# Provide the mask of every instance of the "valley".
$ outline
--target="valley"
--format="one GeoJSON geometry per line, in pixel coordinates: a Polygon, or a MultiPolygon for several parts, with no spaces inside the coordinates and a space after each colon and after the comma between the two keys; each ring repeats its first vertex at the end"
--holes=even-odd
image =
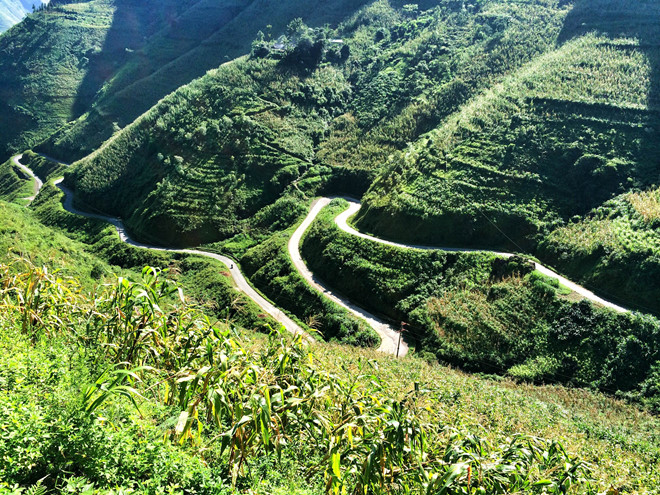
{"type": "Polygon", "coordinates": [[[660,212],[660,98],[660,4],[655,0],[424,0],[412,5],[398,0],[329,0],[313,7],[304,1],[216,0],[50,0],[0,36],[0,202],[0,495],[67,493],[311,494],[660,493],[660,212]]]}
{"type": "MultiPolygon", "coordinates": [[[[385,353],[405,356],[409,348],[404,340],[401,346],[397,328],[340,296],[334,294],[331,289],[310,272],[300,254],[301,239],[320,211],[331,202],[332,198],[320,198],[312,203],[309,213],[288,241],[288,251],[296,268],[307,282],[324,295],[366,321],[381,337],[382,342],[378,350],[385,353]]],[[[58,179],[53,182],[64,194],[63,207],[68,212],[108,222],[114,226],[121,241],[139,248],[185,253],[211,257],[223,263],[228,269],[239,290],[245,292],[254,302],[295,336],[299,333],[304,334],[307,341],[313,340],[303,329],[254,290],[233,260],[224,256],[199,250],[185,249],[181,250],[144,244],[131,239],[120,219],[83,211],[73,205],[74,193],[62,184],[62,179],[58,179]]],[[[346,233],[371,241],[404,249],[429,250],[470,253],[489,252],[465,248],[435,247],[394,243],[361,233],[350,226],[346,221],[360,210],[360,203],[351,199],[348,208],[334,219],[338,227],[346,233]]],[[[531,261],[535,270],[580,296],[607,308],[620,312],[629,311],[603,299],[538,263],[531,261]]],[[[22,155],[17,155],[11,159],[19,167],[32,177],[35,182],[35,196],[27,199],[34,200],[44,182],[28,168],[20,162],[22,155]]],[[[493,252],[497,257],[510,258],[516,255],[509,253],[493,252]]]]}

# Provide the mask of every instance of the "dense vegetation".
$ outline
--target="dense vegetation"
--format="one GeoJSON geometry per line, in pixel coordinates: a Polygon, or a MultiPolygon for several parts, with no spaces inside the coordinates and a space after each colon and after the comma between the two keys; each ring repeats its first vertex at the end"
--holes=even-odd
{"type": "Polygon", "coordinates": [[[220,493],[247,492],[259,494],[382,493],[596,493],[606,489],[657,492],[658,421],[600,397],[558,389],[529,389],[465,376],[415,360],[396,361],[337,348],[306,348],[275,333],[266,341],[248,339],[230,327],[212,324],[153,269],[144,269],[141,280],[133,283],[120,279],[87,296],[72,280],[60,280],[29,264],[18,271],[4,265],[0,266],[0,347],[0,428],[0,492],[14,495],[26,488],[71,493],[220,493]],[[538,437],[561,432],[565,444],[538,437]]]}
{"type": "Polygon", "coordinates": [[[555,230],[540,243],[538,253],[556,266],[561,266],[568,272],[576,275],[590,286],[595,287],[612,299],[616,299],[616,295],[625,295],[625,302],[642,311],[658,314],[660,297],[660,238],[659,234],[660,192],[657,188],[643,191],[627,193],[610,200],[580,219],[576,219],[555,230]],[[634,300],[629,298],[634,294],[634,300]]]}
{"type": "Polygon", "coordinates": [[[312,194],[322,187],[359,194],[368,187],[371,177],[366,171],[376,169],[389,153],[402,147],[457,108],[462,101],[497,77],[552,47],[566,12],[550,2],[533,2],[533,6],[509,2],[488,3],[463,10],[449,0],[429,9],[377,1],[348,17],[336,28],[309,28],[299,20],[291,23],[281,37],[268,41],[263,35],[255,40],[252,57],[227,64],[173,93],[80,163],[68,178],[80,200],[123,217],[136,233],[154,235],[164,242],[193,244],[225,238],[256,227],[250,219],[273,209],[290,222],[295,189],[312,194]]]}
{"type": "MultiPolygon", "coordinates": [[[[367,194],[357,225],[382,235],[442,245],[498,247],[547,255],[548,249],[537,250],[539,242],[558,228],[552,242],[558,243],[572,218],[603,214],[590,212],[614,196],[631,191],[645,191],[657,184],[660,159],[658,77],[660,50],[658,4],[651,1],[629,2],[614,0],[576,1],[562,28],[557,49],[536,59],[466,105],[418,142],[404,155],[398,155],[383,169],[367,194]]],[[[658,277],[653,277],[645,264],[627,255],[621,242],[612,256],[624,261],[605,268],[609,254],[593,252],[550,257],[558,268],[596,283],[628,304],[658,311],[658,277]],[[616,270],[623,269],[641,284],[617,284],[616,270]],[[600,273],[585,273],[598,264],[600,273]],[[612,281],[600,285],[608,277],[612,281]]],[[[550,248],[557,252],[572,250],[572,243],[550,248]]],[[[653,253],[653,241],[642,248],[653,253]]]]}
{"type": "Polygon", "coordinates": [[[475,371],[503,373],[522,380],[569,383],[580,386],[590,386],[635,398],[660,411],[660,321],[651,317],[634,314],[620,314],[608,309],[600,309],[585,301],[576,302],[563,296],[571,294],[537,272],[521,258],[501,259],[492,254],[410,250],[387,246],[344,233],[332,221],[343,208],[339,200],[321,213],[304,238],[302,251],[308,264],[312,270],[351,299],[396,321],[405,320],[410,324],[407,337],[419,352],[428,353],[442,361],[475,371]]]}

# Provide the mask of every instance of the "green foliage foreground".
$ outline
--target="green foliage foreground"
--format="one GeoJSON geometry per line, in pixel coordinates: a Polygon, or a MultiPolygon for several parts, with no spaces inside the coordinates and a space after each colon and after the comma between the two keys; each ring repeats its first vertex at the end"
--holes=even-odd
{"type": "Polygon", "coordinates": [[[275,331],[265,345],[255,345],[230,328],[211,324],[196,308],[187,305],[181,291],[161,278],[156,269],[144,268],[142,281],[133,283],[121,278],[91,296],[81,293],[75,281],[60,279],[44,270],[26,264],[21,271],[4,264],[0,269],[0,323],[1,339],[0,396],[0,493],[20,493],[20,487],[36,484],[71,493],[178,493],[221,493],[235,490],[268,493],[286,483],[290,493],[515,493],[595,493],[596,485],[590,466],[568,452],[559,442],[520,434],[508,437],[453,427],[440,404],[432,404],[433,393],[423,384],[408,384],[406,394],[394,398],[379,378],[377,361],[359,361],[357,371],[344,378],[325,370],[301,341],[289,342],[275,331]],[[305,491],[293,485],[303,479],[305,491]]]}

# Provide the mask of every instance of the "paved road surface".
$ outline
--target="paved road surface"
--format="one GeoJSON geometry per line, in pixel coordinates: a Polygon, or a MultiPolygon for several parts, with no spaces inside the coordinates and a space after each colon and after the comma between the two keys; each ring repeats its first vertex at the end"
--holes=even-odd
{"type": "MultiPolygon", "coordinates": [[[[335,292],[315,276],[307,267],[300,254],[300,242],[304,233],[319,213],[331,200],[330,198],[322,198],[314,201],[309,213],[303,222],[296,230],[289,241],[288,246],[289,254],[294,264],[306,281],[333,301],[364,320],[381,336],[382,341],[378,351],[396,355],[399,336],[397,329],[374,315],[352,303],[335,292]]],[[[399,352],[399,356],[405,356],[409,349],[405,342],[401,341],[399,352]]]]}
{"type": "MultiPolygon", "coordinates": [[[[108,222],[115,227],[121,240],[126,243],[138,247],[160,251],[184,253],[203,256],[215,259],[221,262],[226,266],[234,281],[238,290],[243,292],[254,301],[267,313],[280,323],[291,333],[295,335],[303,333],[304,340],[311,343],[315,340],[297,324],[276,307],[257,292],[248,282],[234,261],[224,256],[199,250],[166,248],[139,243],[129,236],[121,220],[116,218],[84,211],[77,209],[73,204],[73,193],[67,187],[62,184],[63,179],[59,179],[53,182],[65,195],[63,206],[65,210],[71,213],[108,222]]],[[[29,169],[20,162],[22,154],[13,158],[14,163],[36,180],[35,196],[44,183],[29,169]]]]}

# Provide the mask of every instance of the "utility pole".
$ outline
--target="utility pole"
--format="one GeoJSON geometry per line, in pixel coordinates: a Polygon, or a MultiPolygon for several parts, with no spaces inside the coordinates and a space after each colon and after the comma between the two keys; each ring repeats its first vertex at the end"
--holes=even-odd
{"type": "Polygon", "coordinates": [[[402,321],[401,323],[401,327],[398,340],[396,356],[398,359],[399,355],[400,346],[402,335],[402,334],[405,330],[405,328],[407,325],[408,324],[402,321]]]}

